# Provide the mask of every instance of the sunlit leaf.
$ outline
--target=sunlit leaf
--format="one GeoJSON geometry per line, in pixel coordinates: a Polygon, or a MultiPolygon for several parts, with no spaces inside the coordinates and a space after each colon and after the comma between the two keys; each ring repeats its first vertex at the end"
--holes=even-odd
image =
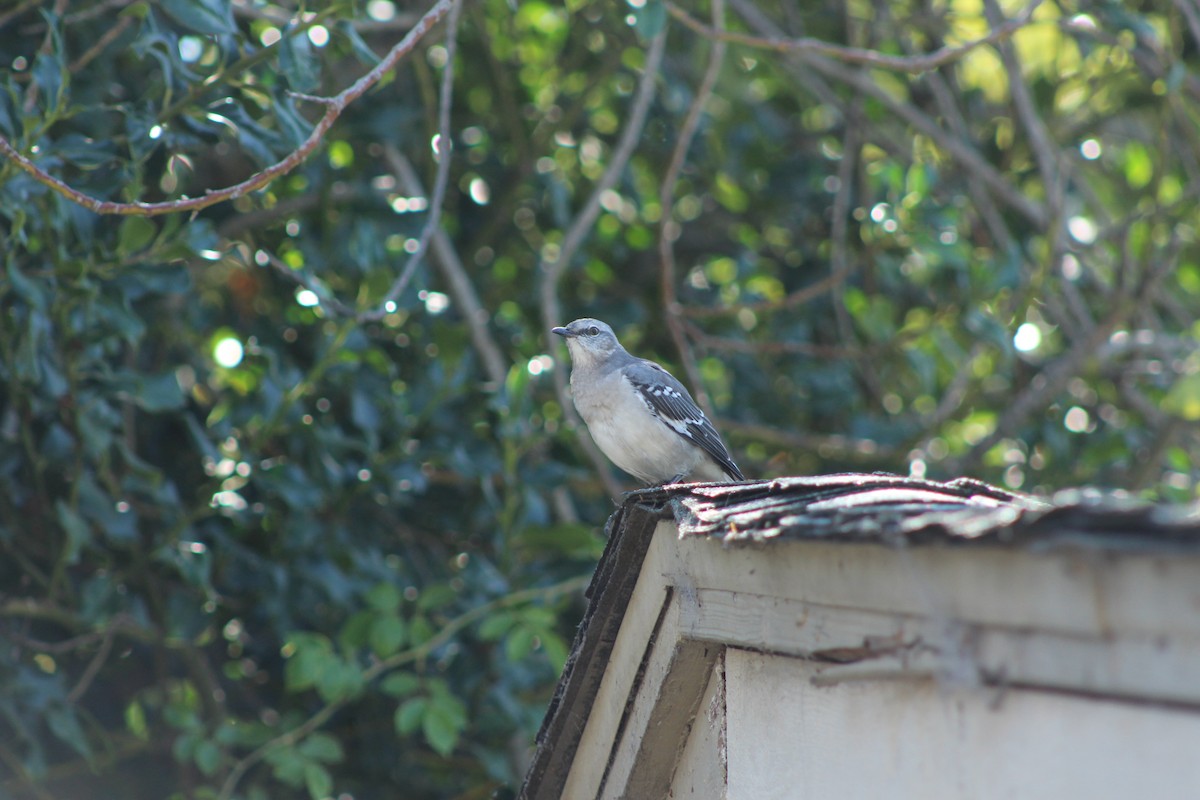
{"type": "Polygon", "coordinates": [[[1200,374],[1193,374],[1182,377],[1169,389],[1162,402],[1162,409],[1175,416],[1188,420],[1200,420],[1200,374]]]}

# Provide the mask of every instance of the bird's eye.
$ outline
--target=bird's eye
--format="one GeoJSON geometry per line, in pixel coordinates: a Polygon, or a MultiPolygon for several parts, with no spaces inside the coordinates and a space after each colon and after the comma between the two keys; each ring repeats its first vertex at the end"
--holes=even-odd
{"type": "Polygon", "coordinates": [[[587,334],[590,336],[594,336],[598,335],[600,331],[597,326],[593,326],[587,329],[587,334]]]}

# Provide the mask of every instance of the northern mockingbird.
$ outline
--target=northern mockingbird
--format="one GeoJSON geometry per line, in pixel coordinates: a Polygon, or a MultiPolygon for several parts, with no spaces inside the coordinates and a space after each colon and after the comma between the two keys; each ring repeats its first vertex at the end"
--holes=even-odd
{"type": "Polygon", "coordinates": [[[719,435],[683,385],[657,363],[632,356],[621,346],[609,324],[585,317],[562,327],[553,327],[552,332],[565,338],[573,363],[570,381],[574,403],[599,448],[615,465],[649,485],[678,482],[686,478],[701,481],[745,480],[741,471],[732,460],[719,435]]]}

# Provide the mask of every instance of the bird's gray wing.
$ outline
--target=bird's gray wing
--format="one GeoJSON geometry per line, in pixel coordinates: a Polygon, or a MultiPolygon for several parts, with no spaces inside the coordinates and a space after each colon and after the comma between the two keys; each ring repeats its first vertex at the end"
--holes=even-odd
{"type": "Polygon", "coordinates": [[[703,449],[732,480],[744,480],[744,476],[731,458],[718,433],[681,383],[658,364],[647,360],[638,359],[627,365],[623,370],[626,377],[646,403],[651,412],[680,435],[690,440],[703,449]]]}

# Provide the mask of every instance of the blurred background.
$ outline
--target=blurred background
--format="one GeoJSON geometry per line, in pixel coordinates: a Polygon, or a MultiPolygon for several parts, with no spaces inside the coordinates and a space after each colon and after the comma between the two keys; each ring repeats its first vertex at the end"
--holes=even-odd
{"type": "Polygon", "coordinates": [[[879,470],[939,479],[967,475],[1035,494],[1087,484],[1172,503],[1195,499],[1200,445],[1200,253],[1194,240],[1200,179],[1200,7],[1192,0],[1134,3],[713,0],[685,8],[660,0],[475,0],[458,6],[385,0],[298,3],[202,0],[11,0],[0,7],[0,136],[47,174],[97,201],[169,203],[243,182],[297,150],[337,95],[410,35],[400,65],[342,112],[303,163],[260,189],[200,209],[151,216],[97,214],[0,156],[0,796],[19,798],[483,798],[516,788],[583,605],[582,590],[603,547],[603,523],[632,481],[600,458],[566,399],[567,353],[547,329],[583,315],[608,320],[631,351],[660,361],[692,388],[749,478],[879,470]],[[441,22],[413,30],[431,8],[441,22]]]}

